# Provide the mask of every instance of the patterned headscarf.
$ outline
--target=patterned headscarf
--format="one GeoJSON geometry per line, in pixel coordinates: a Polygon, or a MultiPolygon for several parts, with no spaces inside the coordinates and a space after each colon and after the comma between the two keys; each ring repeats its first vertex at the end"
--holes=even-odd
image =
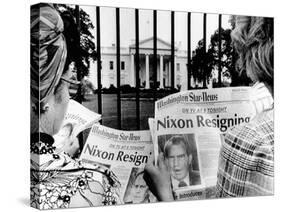
{"type": "Polygon", "coordinates": [[[42,105],[39,103],[45,103],[50,95],[54,92],[54,90],[58,83],[62,75],[64,68],[66,57],[67,52],[65,39],[62,33],[64,28],[62,19],[59,14],[53,6],[49,4],[39,4],[32,6],[31,11],[31,98],[32,102],[40,107],[42,105]]]}

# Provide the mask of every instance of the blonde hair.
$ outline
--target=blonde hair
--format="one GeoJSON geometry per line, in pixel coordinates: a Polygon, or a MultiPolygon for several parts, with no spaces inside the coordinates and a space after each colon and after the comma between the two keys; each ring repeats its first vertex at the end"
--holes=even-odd
{"type": "Polygon", "coordinates": [[[273,90],[273,51],[274,47],[273,24],[273,18],[260,17],[238,16],[233,16],[231,21],[235,21],[236,26],[235,27],[231,34],[233,44],[239,56],[237,64],[241,71],[246,71],[247,75],[255,82],[263,82],[273,90]]]}

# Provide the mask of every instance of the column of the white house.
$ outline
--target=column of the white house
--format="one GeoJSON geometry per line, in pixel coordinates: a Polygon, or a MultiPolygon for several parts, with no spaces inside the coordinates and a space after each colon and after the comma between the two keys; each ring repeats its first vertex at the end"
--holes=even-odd
{"type": "Polygon", "coordinates": [[[168,85],[170,88],[171,84],[171,61],[169,61],[168,64],[168,85]]]}
{"type": "Polygon", "coordinates": [[[163,88],[164,88],[163,83],[163,55],[160,55],[160,89],[163,88]]]}
{"type": "Polygon", "coordinates": [[[145,58],[146,62],[146,77],[145,88],[148,89],[150,88],[149,71],[149,54],[147,54],[145,55],[146,59],[145,58]]]}
{"type": "Polygon", "coordinates": [[[169,83],[168,78],[169,80],[168,71],[168,64],[166,61],[165,66],[165,74],[166,72],[165,85],[163,86],[169,86],[169,83]]]}
{"type": "Polygon", "coordinates": [[[132,87],[135,87],[136,86],[135,79],[135,75],[136,77],[135,73],[134,58],[134,54],[131,54],[131,69],[129,75],[130,75],[130,79],[131,83],[130,83],[132,87]]]}
{"type": "Polygon", "coordinates": [[[177,68],[177,60],[175,55],[174,60],[174,88],[177,88],[177,77],[178,73],[177,68]]]}
{"type": "Polygon", "coordinates": [[[181,82],[180,80],[181,87],[181,91],[187,90],[187,67],[183,67],[180,72],[181,74],[181,82]]]}
{"type": "Polygon", "coordinates": [[[90,60],[89,67],[89,78],[90,80],[93,84],[94,88],[97,88],[98,86],[97,79],[98,78],[94,76],[97,76],[97,67],[96,63],[93,62],[93,60],[90,60]]]}

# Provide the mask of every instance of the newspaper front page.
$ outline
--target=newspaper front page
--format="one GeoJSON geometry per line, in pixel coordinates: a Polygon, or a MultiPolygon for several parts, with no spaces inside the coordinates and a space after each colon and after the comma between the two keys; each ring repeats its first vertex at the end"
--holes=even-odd
{"type": "Polygon", "coordinates": [[[217,176],[218,162],[219,153],[221,145],[221,140],[226,132],[234,126],[248,123],[255,114],[254,108],[250,100],[250,87],[236,87],[232,88],[220,88],[208,90],[199,90],[185,91],[171,95],[159,100],[155,104],[155,116],[154,120],[150,120],[150,125],[151,131],[155,145],[154,149],[156,158],[161,151],[171,175],[171,180],[175,198],[179,200],[202,199],[215,197],[215,188],[217,176]]]}
{"type": "Polygon", "coordinates": [[[101,115],[94,112],[85,107],[81,104],[73,100],[70,100],[69,103],[65,117],[60,130],[57,134],[53,136],[55,140],[55,146],[57,147],[58,151],[62,149],[63,149],[67,142],[68,142],[73,139],[81,132],[86,129],[91,128],[94,123],[99,123],[97,122],[101,120],[101,115]]]}
{"type": "Polygon", "coordinates": [[[120,183],[119,196],[121,204],[153,202],[157,200],[150,191],[143,178],[145,164],[148,162],[149,157],[154,157],[153,152],[153,146],[149,130],[145,131],[123,131],[110,128],[100,125],[94,124],[90,132],[80,157],[84,163],[95,164],[108,168],[114,172],[120,183]]]}

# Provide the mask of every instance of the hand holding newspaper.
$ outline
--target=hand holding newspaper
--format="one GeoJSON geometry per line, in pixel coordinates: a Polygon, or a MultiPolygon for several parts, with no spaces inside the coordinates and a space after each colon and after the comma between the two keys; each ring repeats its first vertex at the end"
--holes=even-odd
{"type": "MultiPolygon", "coordinates": [[[[127,131],[117,130],[99,125],[100,115],[93,112],[76,102],[71,100],[62,128],[58,134],[54,136],[56,144],[63,146],[67,139],[75,137],[84,130],[91,127],[91,130],[79,158],[86,164],[97,164],[102,167],[108,168],[114,172],[121,186],[119,194],[122,203],[132,203],[155,202],[156,198],[152,194],[143,178],[144,168],[150,157],[154,157],[156,162],[160,152],[162,153],[169,172],[174,196],[176,200],[215,198],[215,188],[217,176],[219,151],[221,147],[221,142],[224,136],[233,126],[247,124],[262,106],[255,99],[260,99],[250,87],[231,87],[213,89],[184,91],[167,96],[155,102],[155,117],[148,120],[150,131],[127,131]]],[[[266,93],[259,89],[268,104],[272,102],[266,93]]]]}
{"type": "Polygon", "coordinates": [[[214,197],[217,177],[218,161],[219,153],[221,145],[221,140],[224,134],[234,126],[248,123],[255,114],[255,110],[251,101],[251,93],[249,87],[237,87],[235,88],[224,88],[204,90],[199,90],[185,91],[173,94],[159,100],[155,104],[155,116],[154,120],[149,120],[149,124],[153,138],[155,157],[155,162],[159,153],[162,152],[171,176],[172,186],[175,198],[180,200],[187,199],[201,199],[214,197]]]}

